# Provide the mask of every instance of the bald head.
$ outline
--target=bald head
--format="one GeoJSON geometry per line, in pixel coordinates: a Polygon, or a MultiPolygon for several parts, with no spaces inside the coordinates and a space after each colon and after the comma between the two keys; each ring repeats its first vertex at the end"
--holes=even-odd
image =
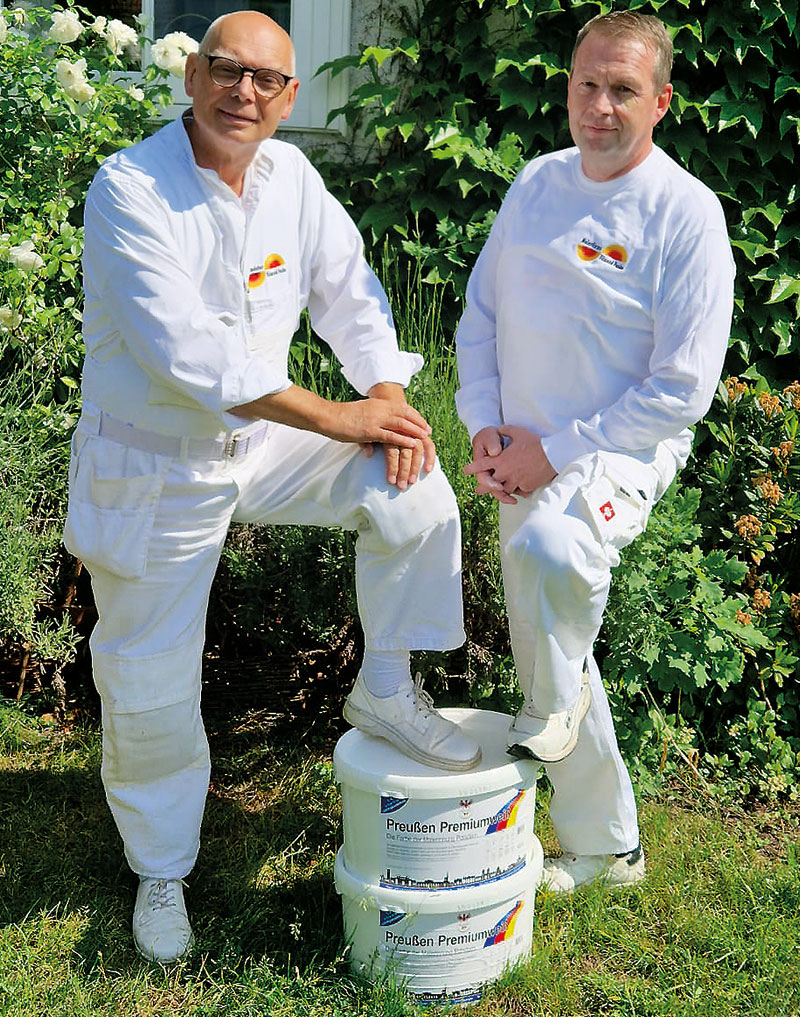
{"type": "Polygon", "coordinates": [[[201,41],[199,49],[203,53],[223,53],[229,46],[234,45],[241,39],[247,39],[254,45],[264,49],[265,56],[259,66],[268,66],[292,76],[295,74],[295,55],[292,40],[286,31],[274,20],[261,12],[248,10],[228,13],[220,16],[211,23],[201,41]]]}

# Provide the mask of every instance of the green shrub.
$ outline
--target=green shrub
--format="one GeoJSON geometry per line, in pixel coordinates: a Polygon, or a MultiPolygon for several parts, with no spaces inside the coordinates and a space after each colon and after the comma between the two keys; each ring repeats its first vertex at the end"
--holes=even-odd
{"type": "Polygon", "coordinates": [[[64,591],[58,591],[69,437],[79,409],[78,387],[82,357],[79,265],[83,244],[82,207],[85,191],[100,161],[113,150],[140,138],[151,129],[151,119],[166,95],[162,73],[154,69],[134,81],[128,68],[130,59],[109,34],[89,29],[94,17],[81,8],[55,9],[0,10],[0,372],[4,380],[0,409],[0,641],[7,665],[24,677],[27,665],[39,680],[44,669],[59,682],[61,668],[73,657],[78,636],[61,606],[64,591]]]}
{"type": "Polygon", "coordinates": [[[688,761],[703,771],[733,780],[741,793],[795,795],[800,765],[800,578],[797,562],[800,521],[800,445],[796,442],[800,389],[796,383],[776,393],[762,381],[752,385],[731,377],[720,388],[694,456],[683,475],[656,508],[647,531],[626,550],[612,588],[603,635],[605,654],[603,673],[611,686],[620,739],[628,756],[646,771],[688,761]]]}

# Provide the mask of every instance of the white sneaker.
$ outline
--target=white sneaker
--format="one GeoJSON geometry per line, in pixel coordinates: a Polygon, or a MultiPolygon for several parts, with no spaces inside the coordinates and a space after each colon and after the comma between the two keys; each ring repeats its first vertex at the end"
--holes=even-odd
{"type": "Polygon", "coordinates": [[[179,879],[164,879],[141,877],[133,915],[133,934],[136,947],[141,956],[147,960],[165,964],[179,960],[189,951],[194,941],[183,897],[183,881],[179,879]]]}
{"type": "Polygon", "coordinates": [[[507,750],[511,755],[522,758],[530,758],[545,762],[557,762],[567,757],[576,747],[581,722],[588,711],[591,703],[591,692],[588,673],[584,670],[578,699],[566,710],[543,716],[537,713],[533,701],[528,698],[510,726],[507,739],[507,750]]]}
{"type": "Polygon", "coordinates": [[[481,759],[481,747],[455,724],[441,716],[435,709],[429,695],[423,691],[418,674],[412,688],[385,698],[373,696],[367,689],[360,673],[344,705],[343,716],[350,724],[366,734],[386,739],[408,756],[429,766],[452,771],[466,771],[474,767],[481,759]]]}
{"type": "Polygon", "coordinates": [[[613,854],[587,855],[564,854],[559,857],[545,860],[542,876],[539,883],[539,888],[555,893],[571,893],[578,887],[598,880],[612,887],[637,885],[645,879],[645,858],[640,844],[632,851],[618,855],[613,854]]]}

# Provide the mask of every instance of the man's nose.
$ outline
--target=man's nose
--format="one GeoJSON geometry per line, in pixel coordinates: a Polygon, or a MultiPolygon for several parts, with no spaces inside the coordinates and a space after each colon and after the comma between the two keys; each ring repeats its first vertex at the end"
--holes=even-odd
{"type": "Polygon", "coordinates": [[[611,115],[614,109],[609,92],[603,88],[597,88],[593,94],[592,108],[595,113],[602,115],[611,115]]]}
{"type": "Polygon", "coordinates": [[[244,71],[241,80],[233,87],[233,92],[245,101],[251,100],[255,100],[257,94],[254,87],[253,78],[254,71],[244,71]]]}

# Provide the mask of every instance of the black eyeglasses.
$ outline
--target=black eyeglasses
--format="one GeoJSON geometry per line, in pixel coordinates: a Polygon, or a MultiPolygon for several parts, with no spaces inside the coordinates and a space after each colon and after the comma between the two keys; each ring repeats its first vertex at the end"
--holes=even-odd
{"type": "Polygon", "coordinates": [[[265,98],[273,98],[279,95],[294,78],[274,69],[245,67],[236,61],[222,56],[200,53],[209,63],[209,71],[212,81],[219,86],[228,88],[238,84],[247,73],[251,76],[254,89],[259,95],[265,98]]]}

